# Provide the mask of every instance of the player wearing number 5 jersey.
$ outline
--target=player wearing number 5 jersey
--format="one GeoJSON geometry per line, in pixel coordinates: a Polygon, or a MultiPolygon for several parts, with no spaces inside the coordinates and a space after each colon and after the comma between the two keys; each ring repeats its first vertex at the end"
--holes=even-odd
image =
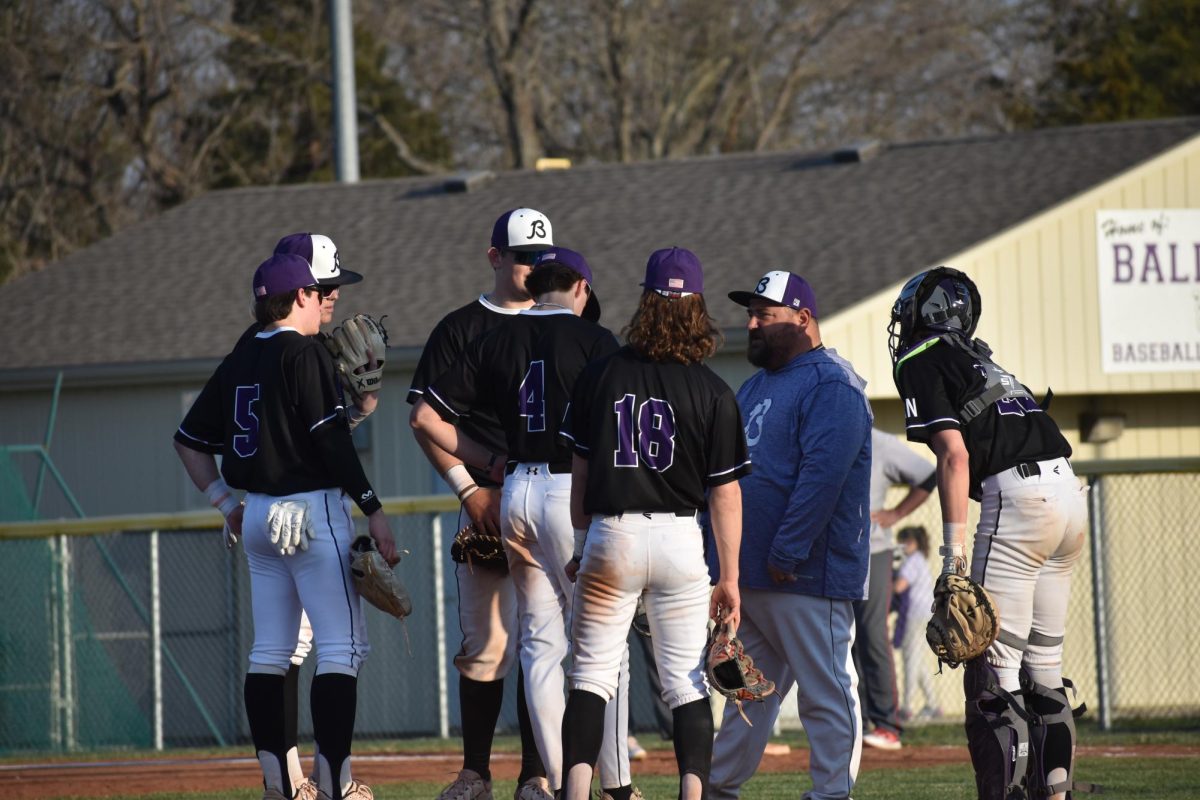
{"type": "MultiPolygon", "coordinates": [[[[568,654],[567,628],[572,608],[573,589],[565,571],[573,551],[574,539],[570,516],[571,447],[557,435],[576,378],[588,363],[619,348],[611,332],[579,316],[589,302],[598,310],[591,269],[580,253],[557,247],[541,252],[525,284],[536,304],[470,344],[452,369],[428,387],[416,411],[418,427],[443,448],[469,459],[471,449],[481,462],[490,458],[485,447],[469,441],[454,425],[483,409],[496,414],[507,437],[507,466],[501,502],[501,531],[517,596],[520,653],[531,720],[550,788],[558,791],[562,783],[563,658],[568,654]]],[[[606,706],[604,747],[601,754],[601,786],[614,798],[628,797],[631,782],[627,750],[627,659],[623,659],[622,691],[606,706]]]]}
{"type": "Polygon", "coordinates": [[[616,694],[625,639],[639,600],[643,597],[664,699],[672,710],[682,800],[697,800],[705,795],[711,758],[713,724],[702,662],[710,616],[738,625],[738,551],[741,534],[741,502],[737,479],[750,471],[740,415],[731,389],[701,362],[714,353],[719,336],[704,305],[701,262],[688,250],[673,248],[653,252],[647,265],[643,297],[625,334],[629,345],[587,367],[576,382],[563,433],[573,443],[572,516],[578,541],[569,573],[578,575],[572,632],[575,655],[563,727],[566,800],[585,800],[600,747],[604,704],[616,694]],[[709,508],[721,567],[716,589],[711,592],[697,512],[709,508]]]}
{"type": "Polygon", "coordinates": [[[255,314],[265,329],[235,346],[207,383],[175,435],[176,450],[197,487],[218,481],[214,454],[223,454],[221,471],[229,486],[247,491],[244,510],[230,527],[240,526],[250,567],[254,638],[245,685],[246,713],[264,778],[264,800],[283,800],[297,792],[287,770],[284,717],[285,679],[296,644],[302,606],[311,618],[318,658],[311,694],[318,795],[322,800],[370,800],[371,790],[351,778],[350,763],[358,672],[369,651],[361,601],[349,575],[349,546],[355,532],[349,509],[352,500],[368,518],[369,530],[383,556],[394,564],[397,550],[386,518],[356,456],[329,352],[314,338],[321,324],[322,296],[308,259],[292,254],[276,254],[261,265],[254,275],[255,314]]]}

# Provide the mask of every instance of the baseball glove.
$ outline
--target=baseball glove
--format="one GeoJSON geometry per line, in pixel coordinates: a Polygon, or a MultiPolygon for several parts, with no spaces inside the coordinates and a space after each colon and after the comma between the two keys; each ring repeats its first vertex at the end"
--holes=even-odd
{"type": "Polygon", "coordinates": [[[325,345],[329,349],[343,383],[356,398],[361,398],[365,393],[378,391],[381,387],[388,335],[382,324],[384,317],[377,321],[367,314],[358,314],[346,320],[328,336],[324,338],[325,345]],[[369,370],[368,350],[376,362],[376,368],[369,370]]]}
{"type": "Polygon", "coordinates": [[[737,705],[738,711],[747,724],[752,726],[742,707],[743,702],[750,701],[761,702],[775,691],[775,684],[765,678],[760,670],[755,667],[752,659],[730,625],[718,624],[710,630],[705,657],[705,671],[709,684],[729,701],[737,705]]]}
{"type": "Polygon", "coordinates": [[[458,563],[466,563],[472,568],[477,564],[485,568],[508,572],[508,560],[500,538],[478,531],[472,523],[459,530],[455,536],[451,548],[451,558],[458,563]]]}
{"type": "Polygon", "coordinates": [[[360,595],[377,608],[400,619],[404,619],[412,610],[411,598],[406,588],[378,551],[373,539],[369,536],[364,535],[356,538],[351,546],[351,560],[350,569],[353,581],[360,595]]]}
{"type": "Polygon", "coordinates": [[[940,662],[954,668],[981,655],[997,638],[1000,625],[999,614],[992,599],[983,586],[960,574],[944,573],[938,578],[934,588],[932,615],[926,629],[927,642],[940,662]]]}

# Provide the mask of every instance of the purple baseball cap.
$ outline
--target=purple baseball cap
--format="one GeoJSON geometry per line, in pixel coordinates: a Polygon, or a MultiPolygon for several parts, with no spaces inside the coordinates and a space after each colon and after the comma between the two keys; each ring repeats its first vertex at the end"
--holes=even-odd
{"type": "Polygon", "coordinates": [[[545,215],[538,211],[530,208],[517,208],[505,212],[495,222],[491,238],[491,246],[501,250],[524,251],[539,251],[553,246],[553,235],[551,223],[545,215]]]}
{"type": "Polygon", "coordinates": [[[768,272],[760,279],[754,291],[735,291],[727,294],[732,301],[743,306],[749,306],[751,300],[758,298],[795,310],[807,307],[814,317],[818,316],[815,295],[810,285],[804,278],[786,271],[778,270],[768,272]]]}
{"type": "Polygon", "coordinates": [[[645,279],[641,285],[647,290],[653,290],[668,298],[676,298],[703,293],[703,271],[699,259],[688,249],[672,247],[654,251],[649,258],[646,268],[645,279]]]}
{"type": "Polygon", "coordinates": [[[285,294],[301,288],[317,285],[317,279],[308,261],[302,257],[294,254],[283,253],[273,255],[257,267],[253,280],[253,295],[256,301],[276,295],[285,294]]]}
{"type": "Polygon", "coordinates": [[[581,253],[562,247],[552,247],[539,253],[532,270],[536,270],[540,267],[548,264],[557,263],[568,267],[582,276],[590,289],[589,298],[581,315],[585,319],[594,322],[599,320],[601,313],[600,305],[595,290],[592,271],[581,253]]]}
{"type": "Polygon", "coordinates": [[[293,254],[305,258],[310,264],[319,284],[326,286],[338,286],[360,282],[364,277],[357,272],[341,269],[337,247],[329,237],[320,234],[304,233],[296,233],[284,237],[278,242],[274,250],[275,254],[293,254]]]}

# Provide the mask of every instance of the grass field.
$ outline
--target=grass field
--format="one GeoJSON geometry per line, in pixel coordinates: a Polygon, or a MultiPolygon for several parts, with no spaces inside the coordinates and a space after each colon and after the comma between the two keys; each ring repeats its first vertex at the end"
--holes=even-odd
{"type": "MultiPolygon", "coordinates": [[[[1193,752],[1169,757],[1082,757],[1077,768],[1077,778],[1105,785],[1105,797],[1185,800],[1200,797],[1200,727],[1195,720],[1184,720],[1165,728],[1160,720],[1149,730],[1130,725],[1113,732],[1102,732],[1087,724],[1081,725],[1081,743],[1091,746],[1184,746],[1193,752]]],[[[972,773],[967,763],[949,765],[862,770],[853,796],[858,800],[970,800],[974,797],[972,773]]],[[[811,786],[806,773],[759,773],[746,785],[740,796],[746,800],[796,800],[811,786]]],[[[363,742],[356,746],[357,753],[454,751],[459,742],[435,738],[363,742]]],[[[378,800],[432,800],[444,783],[411,782],[373,785],[378,800]]],[[[259,800],[262,791],[247,789],[238,791],[121,795],[116,800],[259,800]]],[[[906,746],[963,745],[962,733],[959,725],[939,725],[910,730],[905,737],[906,746]]],[[[676,778],[643,775],[635,781],[649,800],[676,798],[676,778]]],[[[246,755],[245,750],[227,748],[219,750],[174,750],[162,755],[174,758],[203,755],[246,755]]],[[[34,759],[27,754],[20,758],[9,756],[2,761],[91,760],[78,754],[34,759]]],[[[807,747],[803,732],[786,732],[778,739],[795,747],[807,747]]],[[[498,737],[496,751],[513,753],[519,748],[516,737],[498,737]]],[[[508,800],[516,782],[498,781],[495,787],[496,800],[508,800]]],[[[122,752],[92,755],[97,759],[151,757],[155,754],[122,752]]],[[[642,739],[645,746],[668,748],[670,743],[652,742],[649,734],[642,739]]]]}

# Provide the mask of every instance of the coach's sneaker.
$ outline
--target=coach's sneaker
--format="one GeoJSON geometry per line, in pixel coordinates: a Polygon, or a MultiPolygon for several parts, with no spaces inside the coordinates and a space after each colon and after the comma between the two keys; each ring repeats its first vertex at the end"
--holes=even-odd
{"type": "Polygon", "coordinates": [[[862,740],[864,745],[875,748],[885,750],[897,750],[901,749],[901,742],[897,733],[883,728],[877,728],[868,733],[863,735],[862,740]]]}
{"type": "Polygon", "coordinates": [[[457,779],[443,790],[438,796],[437,800],[493,800],[491,781],[486,781],[475,771],[463,768],[459,773],[457,779]]]}
{"type": "Polygon", "coordinates": [[[554,796],[550,789],[547,778],[543,777],[531,777],[516,788],[514,795],[514,800],[554,800],[554,796]]]}

